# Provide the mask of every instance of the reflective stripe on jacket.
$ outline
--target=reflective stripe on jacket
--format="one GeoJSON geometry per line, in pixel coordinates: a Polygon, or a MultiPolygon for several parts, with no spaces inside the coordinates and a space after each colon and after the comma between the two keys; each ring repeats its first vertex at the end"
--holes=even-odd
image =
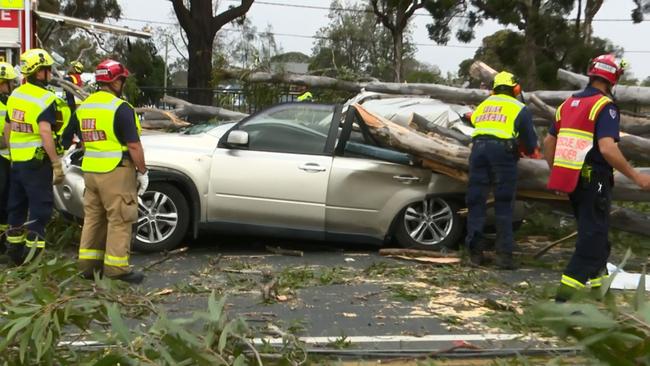
{"type": "MultiPolygon", "coordinates": [[[[105,91],[99,91],[89,96],[77,109],[76,113],[79,123],[85,150],[82,166],[83,172],[104,173],[114,170],[120,163],[124,154],[128,149],[126,145],[122,145],[115,134],[114,126],[115,114],[120,105],[127,102],[105,91]]],[[[133,112],[138,133],[139,135],[141,130],[138,116],[133,112]]]]}
{"type": "Polygon", "coordinates": [[[550,174],[547,187],[552,190],[569,193],[575,190],[587,155],[593,146],[595,123],[600,112],[604,107],[613,102],[610,98],[601,94],[597,94],[589,97],[570,97],[557,108],[556,115],[556,120],[558,131],[553,167],[550,174]]]}
{"type": "Polygon", "coordinates": [[[515,130],[515,120],[525,105],[513,97],[503,94],[499,94],[490,96],[480,104],[472,115],[471,121],[475,128],[472,137],[483,136],[493,136],[502,139],[513,139],[517,138],[518,134],[515,130]]]}
{"type": "Polygon", "coordinates": [[[10,146],[11,161],[18,162],[28,161],[33,159],[37,148],[42,146],[42,140],[39,131],[38,118],[42,112],[50,106],[57,98],[55,94],[48,90],[27,82],[14,90],[8,99],[7,106],[7,112],[11,123],[10,146]]]}

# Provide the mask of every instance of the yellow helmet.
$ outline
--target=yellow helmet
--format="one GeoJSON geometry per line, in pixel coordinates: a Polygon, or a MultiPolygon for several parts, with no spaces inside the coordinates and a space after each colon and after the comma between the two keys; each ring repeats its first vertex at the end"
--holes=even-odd
{"type": "Polygon", "coordinates": [[[17,74],[14,69],[14,68],[10,63],[4,62],[0,62],[0,81],[3,80],[13,80],[17,78],[17,74]]]}
{"type": "Polygon", "coordinates": [[[499,86],[505,86],[514,87],[518,84],[517,79],[513,74],[508,72],[503,71],[499,73],[494,77],[493,89],[498,87],[499,86]]]}
{"type": "Polygon", "coordinates": [[[25,51],[20,57],[20,70],[23,75],[31,75],[42,67],[52,66],[54,64],[54,60],[48,52],[42,49],[35,48],[25,51]]]}
{"type": "Polygon", "coordinates": [[[81,62],[77,61],[74,61],[70,63],[71,68],[77,73],[81,74],[84,70],[84,66],[81,62]]]}

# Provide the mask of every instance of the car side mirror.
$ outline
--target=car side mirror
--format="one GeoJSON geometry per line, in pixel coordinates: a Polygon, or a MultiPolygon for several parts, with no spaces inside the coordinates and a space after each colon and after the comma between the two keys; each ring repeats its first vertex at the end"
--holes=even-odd
{"type": "Polygon", "coordinates": [[[249,137],[248,132],[239,130],[234,130],[229,133],[227,139],[227,144],[233,146],[247,146],[249,143],[249,137]]]}

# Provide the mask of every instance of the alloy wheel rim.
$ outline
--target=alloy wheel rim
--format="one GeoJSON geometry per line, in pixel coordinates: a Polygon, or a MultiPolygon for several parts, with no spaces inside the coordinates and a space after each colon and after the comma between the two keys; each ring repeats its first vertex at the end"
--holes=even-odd
{"type": "Polygon", "coordinates": [[[453,225],[453,214],[451,206],[445,200],[438,198],[429,198],[422,201],[414,203],[408,206],[404,215],[404,225],[409,236],[420,245],[431,246],[436,245],[443,241],[450,233],[453,225]]]}
{"type": "Polygon", "coordinates": [[[138,217],[136,233],[136,237],[138,241],[148,244],[154,244],[159,243],[169,238],[174,232],[178,224],[178,211],[176,206],[172,200],[166,194],[159,192],[145,192],[138,200],[138,217]]]}

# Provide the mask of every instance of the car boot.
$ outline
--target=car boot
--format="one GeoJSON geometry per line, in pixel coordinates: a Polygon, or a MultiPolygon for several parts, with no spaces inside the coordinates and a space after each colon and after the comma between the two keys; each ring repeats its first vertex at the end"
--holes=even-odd
{"type": "Polygon", "coordinates": [[[114,279],[126,282],[132,284],[139,284],[143,282],[145,275],[141,272],[131,271],[131,272],[114,277],[112,278],[114,279]]]}
{"type": "Polygon", "coordinates": [[[498,269],[507,270],[516,270],[518,267],[513,258],[513,257],[512,253],[498,253],[496,259],[495,264],[498,269]]]}

